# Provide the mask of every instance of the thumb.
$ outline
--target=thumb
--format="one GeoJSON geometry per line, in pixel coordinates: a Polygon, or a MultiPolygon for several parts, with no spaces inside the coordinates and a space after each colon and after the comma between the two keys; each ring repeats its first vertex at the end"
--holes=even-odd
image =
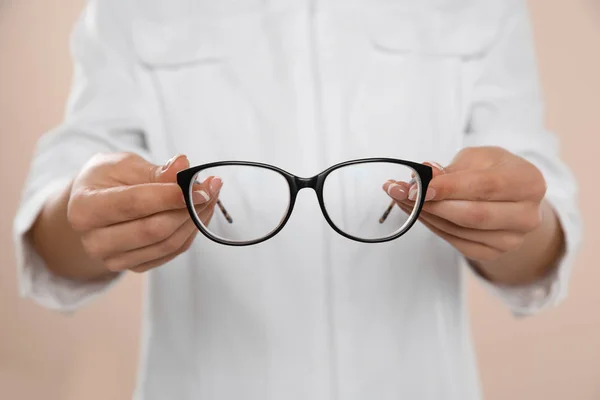
{"type": "MultiPolygon", "coordinates": [[[[436,162],[430,161],[422,163],[432,168],[432,173],[433,183],[437,177],[444,175],[448,173],[447,168],[436,162]]],[[[408,194],[408,200],[415,201],[417,194],[417,187],[415,182],[414,184],[412,179],[410,187],[408,194]]],[[[435,196],[437,199],[436,190],[432,184],[430,184],[425,195],[425,200],[427,201],[432,200],[435,196]]]]}
{"type": "Polygon", "coordinates": [[[177,181],[176,177],[178,172],[182,170],[186,169],[190,167],[189,161],[185,155],[177,155],[162,165],[153,166],[153,169],[150,175],[153,182],[158,183],[174,183],[177,181]]]}

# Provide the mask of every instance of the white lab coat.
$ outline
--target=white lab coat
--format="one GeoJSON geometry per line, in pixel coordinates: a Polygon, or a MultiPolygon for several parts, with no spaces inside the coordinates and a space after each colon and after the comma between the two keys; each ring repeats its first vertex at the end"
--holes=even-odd
{"type": "MultiPolygon", "coordinates": [[[[527,158],[542,170],[548,182],[548,200],[555,206],[567,236],[567,252],[555,274],[526,288],[510,289],[479,280],[517,315],[528,315],[559,302],[565,295],[573,253],[579,244],[581,231],[574,179],[559,158],[555,136],[545,130],[528,13],[521,1],[493,0],[352,0],[142,1],[106,0],[90,1],[73,34],[74,80],[65,122],[40,140],[14,227],[22,293],[53,309],[73,310],[107,290],[113,283],[77,284],[51,275],[24,237],[47,197],[64,185],[95,152],[134,151],[159,164],[177,153],[186,153],[193,164],[229,159],[268,162],[301,176],[311,176],[337,162],[360,157],[389,157],[446,163],[464,146],[499,145],[527,158]]],[[[141,360],[136,399],[354,400],[421,399],[476,400],[480,397],[463,293],[465,266],[462,258],[452,247],[419,224],[398,240],[376,246],[352,242],[335,233],[325,222],[312,191],[302,191],[289,224],[272,240],[256,246],[237,248],[218,245],[199,235],[192,248],[172,262],[148,273],[141,360]]]]}

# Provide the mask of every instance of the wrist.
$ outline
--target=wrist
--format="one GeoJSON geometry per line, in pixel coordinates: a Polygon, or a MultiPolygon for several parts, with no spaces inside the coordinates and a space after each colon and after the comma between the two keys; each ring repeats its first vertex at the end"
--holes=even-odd
{"type": "Polygon", "coordinates": [[[556,214],[549,202],[545,201],[541,204],[542,222],[538,228],[526,235],[523,245],[519,249],[504,254],[494,261],[486,261],[468,260],[475,272],[490,282],[512,286],[528,285],[543,278],[556,269],[564,252],[564,235],[556,214]]]}
{"type": "Polygon", "coordinates": [[[61,191],[48,198],[29,232],[28,237],[36,251],[44,261],[45,265],[50,272],[64,278],[80,281],[91,281],[109,279],[115,274],[103,267],[101,262],[91,259],[86,253],[81,243],[81,236],[71,228],[67,216],[68,204],[72,186],[72,182],[61,191]]]}

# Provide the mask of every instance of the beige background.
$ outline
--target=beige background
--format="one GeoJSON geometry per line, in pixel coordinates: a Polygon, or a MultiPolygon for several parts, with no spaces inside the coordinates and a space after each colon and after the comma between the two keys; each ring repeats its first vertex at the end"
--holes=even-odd
{"type": "MultiPolygon", "coordinates": [[[[128,277],[108,295],[72,316],[59,315],[18,298],[11,238],[11,223],[36,138],[61,120],[71,72],[67,40],[73,22],[81,8],[84,0],[0,0],[0,173],[1,179],[0,236],[0,399],[95,400],[132,398],[137,359],[142,284],[140,276],[128,277]]],[[[594,205],[600,184],[593,168],[600,142],[600,4],[591,0],[531,0],[541,73],[546,95],[549,127],[560,133],[563,143],[563,154],[581,183],[581,201],[586,227],[586,242],[575,268],[568,300],[559,308],[530,319],[514,320],[499,303],[472,282],[469,288],[473,329],[486,399],[568,400],[600,400],[600,271],[596,267],[593,232],[600,227],[600,212],[594,205]]]]}

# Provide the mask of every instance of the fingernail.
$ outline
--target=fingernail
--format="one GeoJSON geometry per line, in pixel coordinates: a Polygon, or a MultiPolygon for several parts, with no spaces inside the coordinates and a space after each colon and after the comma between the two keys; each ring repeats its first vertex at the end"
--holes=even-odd
{"type": "Polygon", "coordinates": [[[446,172],[445,168],[441,165],[439,163],[430,161],[431,162],[426,162],[429,164],[433,167],[437,169],[442,172],[446,172]]]}
{"type": "MultiPolygon", "coordinates": [[[[424,200],[427,201],[433,200],[435,197],[436,193],[435,189],[431,188],[428,188],[424,200]]],[[[410,189],[408,197],[410,201],[414,201],[416,200],[418,189],[415,185],[410,189]]]]}
{"type": "Polygon", "coordinates": [[[407,197],[407,193],[405,188],[395,183],[391,183],[388,187],[387,191],[388,195],[397,200],[405,200],[407,197]]]}
{"type": "Polygon", "coordinates": [[[223,183],[221,179],[222,178],[216,177],[212,179],[209,186],[211,194],[213,195],[217,195],[222,186],[223,183]]]}
{"type": "Polygon", "coordinates": [[[429,201],[434,199],[436,194],[436,192],[434,188],[428,188],[425,197],[425,201],[429,201]]]}
{"type": "Polygon", "coordinates": [[[414,186],[413,188],[411,188],[408,195],[408,199],[412,201],[415,201],[417,194],[417,190],[414,186]]]}
{"type": "Polygon", "coordinates": [[[174,163],[176,159],[180,157],[182,155],[177,155],[175,156],[169,160],[162,166],[161,171],[165,171],[174,163]]]}
{"type": "Polygon", "coordinates": [[[202,204],[208,202],[210,199],[210,197],[206,191],[202,190],[198,190],[193,192],[192,196],[194,204],[202,204]]]}

